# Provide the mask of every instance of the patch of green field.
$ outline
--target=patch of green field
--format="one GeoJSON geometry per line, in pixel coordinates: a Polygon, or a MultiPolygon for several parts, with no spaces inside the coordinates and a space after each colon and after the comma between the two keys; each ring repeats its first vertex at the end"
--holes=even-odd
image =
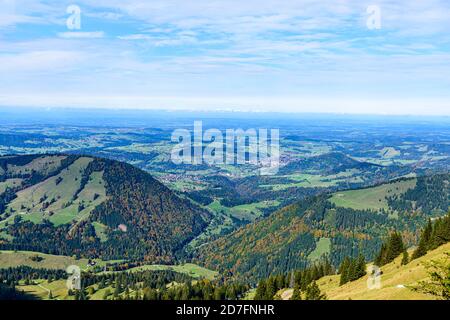
{"type": "Polygon", "coordinates": [[[97,237],[99,237],[100,241],[103,242],[107,241],[108,239],[106,232],[107,226],[98,222],[93,222],[92,224],[95,230],[97,237]]]}
{"type": "Polygon", "coordinates": [[[365,157],[354,157],[354,159],[359,161],[362,162],[368,162],[374,164],[383,166],[400,165],[407,165],[416,163],[421,159],[401,159],[401,158],[397,156],[392,156],[394,157],[383,157],[379,158],[365,157]]]}
{"type": "Polygon", "coordinates": [[[396,157],[402,154],[401,153],[401,152],[392,147],[384,147],[380,152],[380,156],[383,158],[388,159],[396,157]]]}
{"type": "Polygon", "coordinates": [[[9,241],[13,240],[14,237],[13,237],[6,232],[7,231],[1,231],[0,229],[0,239],[4,239],[9,241]]]}
{"type": "Polygon", "coordinates": [[[255,289],[251,289],[245,293],[241,300],[254,300],[254,298],[256,294],[256,287],[255,289]]]}
{"type": "Polygon", "coordinates": [[[50,178],[38,184],[32,186],[17,193],[17,198],[12,201],[7,208],[16,212],[25,213],[43,212],[43,201],[40,199],[46,198],[46,202],[54,202],[44,210],[47,212],[63,209],[67,204],[71,202],[77,190],[79,189],[81,181],[81,173],[85,170],[87,166],[93,159],[87,158],[79,158],[71,165],[56,176],[50,178]],[[57,180],[61,180],[59,184],[56,184],[57,180]]]}
{"type": "Polygon", "coordinates": [[[318,142],[302,141],[295,141],[287,139],[286,138],[287,144],[290,146],[286,147],[283,147],[283,149],[288,150],[290,150],[296,154],[298,154],[300,150],[301,151],[310,156],[316,156],[328,153],[332,151],[332,147],[328,145],[325,143],[318,142]]]}
{"type": "Polygon", "coordinates": [[[229,209],[221,204],[219,200],[215,199],[212,203],[207,206],[208,208],[215,212],[224,211],[228,209],[229,209]]]}
{"type": "Polygon", "coordinates": [[[92,211],[96,207],[106,200],[106,190],[104,185],[103,176],[103,172],[93,172],[90,176],[88,182],[80,193],[78,194],[77,199],[72,206],[76,209],[76,212],[71,211],[71,216],[66,219],[67,220],[60,221],[49,219],[56,225],[70,222],[69,218],[75,219],[78,221],[80,221],[87,218],[92,211]],[[78,212],[78,206],[83,205],[84,209],[78,212]]]}
{"type": "Polygon", "coordinates": [[[292,181],[291,183],[282,184],[278,184],[260,185],[260,187],[265,188],[272,188],[272,190],[277,191],[283,190],[294,187],[302,188],[303,187],[328,187],[337,185],[341,181],[355,182],[353,176],[357,174],[359,171],[355,169],[351,169],[334,175],[323,176],[325,175],[303,174],[296,174],[281,176],[276,176],[279,178],[286,178],[292,181]]]}
{"type": "Polygon", "coordinates": [[[187,248],[190,249],[195,248],[202,244],[206,242],[212,237],[223,234],[228,231],[232,231],[235,226],[234,222],[230,216],[224,213],[220,212],[213,212],[214,216],[213,218],[207,227],[200,235],[195,238],[188,244],[187,248]]]}
{"type": "Polygon", "coordinates": [[[197,279],[202,278],[213,280],[218,276],[218,272],[205,268],[195,264],[189,263],[181,265],[147,265],[141,266],[129,269],[127,272],[136,272],[149,270],[153,271],[162,270],[169,270],[180,273],[183,273],[197,279]]]}
{"type": "Polygon", "coordinates": [[[48,254],[34,252],[28,251],[0,251],[0,268],[5,268],[21,266],[28,266],[34,268],[59,269],[65,269],[71,265],[77,265],[82,269],[86,268],[88,261],[87,259],[82,259],[78,260],[73,257],[52,255],[48,254]],[[37,256],[44,258],[40,261],[34,261],[30,258],[37,256]]]}
{"type": "Polygon", "coordinates": [[[247,164],[248,165],[237,165],[225,164],[216,165],[226,176],[236,178],[240,177],[244,177],[254,175],[256,170],[257,170],[256,166],[247,164]]]}
{"type": "Polygon", "coordinates": [[[374,210],[389,209],[385,197],[397,194],[402,194],[408,190],[414,188],[416,184],[416,179],[412,179],[410,180],[398,181],[396,182],[385,184],[371,188],[361,189],[335,193],[329,200],[336,205],[336,206],[350,208],[358,210],[370,209],[374,210]]]}
{"type": "Polygon", "coordinates": [[[60,166],[62,160],[66,158],[65,156],[43,156],[35,159],[29,163],[23,166],[8,165],[7,170],[9,174],[28,174],[34,171],[38,172],[45,175],[49,174],[57,170],[60,166]]]}
{"type": "Polygon", "coordinates": [[[216,200],[206,207],[215,212],[223,212],[236,218],[242,220],[252,221],[261,216],[262,214],[261,209],[272,207],[279,205],[279,201],[274,200],[257,202],[249,204],[247,204],[231,207],[227,207],[222,205],[219,200],[216,200]]]}
{"type": "Polygon", "coordinates": [[[113,150],[129,152],[135,152],[145,154],[149,154],[153,152],[154,152],[154,147],[149,144],[133,143],[130,145],[122,146],[105,148],[105,150],[113,150]]]}
{"type": "Polygon", "coordinates": [[[188,178],[183,180],[178,180],[174,182],[168,182],[167,185],[172,189],[184,192],[193,191],[198,191],[203,190],[206,188],[204,184],[199,182],[200,181],[193,181],[188,178]]]}
{"type": "Polygon", "coordinates": [[[51,292],[53,300],[63,300],[74,299],[68,296],[68,291],[65,280],[58,280],[50,282],[46,280],[41,279],[39,280],[35,280],[30,284],[26,285],[22,282],[16,287],[17,289],[34,296],[39,299],[44,300],[49,300],[49,293],[51,292]]]}
{"type": "Polygon", "coordinates": [[[395,161],[393,161],[393,163],[398,164],[404,165],[408,165],[413,164],[418,162],[417,160],[413,160],[399,159],[395,159],[395,161]]]}
{"type": "Polygon", "coordinates": [[[15,178],[13,179],[7,179],[6,181],[0,182],[0,194],[4,193],[5,192],[7,188],[11,188],[19,186],[22,184],[23,179],[15,178]]]}
{"type": "Polygon", "coordinates": [[[323,255],[330,253],[331,247],[331,240],[328,238],[320,238],[316,244],[316,248],[309,254],[308,259],[311,261],[316,261],[320,259],[323,255]]]}
{"type": "Polygon", "coordinates": [[[204,208],[208,209],[215,216],[203,232],[189,243],[188,248],[195,248],[205,242],[212,236],[214,237],[222,234],[235,228],[235,222],[232,218],[236,218],[242,220],[253,221],[262,215],[262,209],[265,208],[275,207],[279,205],[279,201],[265,201],[236,206],[230,208],[222,205],[218,199],[217,199],[204,208]]]}
{"type": "MultiPolygon", "coordinates": [[[[71,265],[76,265],[82,270],[88,270],[88,259],[77,259],[74,257],[46,254],[38,252],[26,251],[18,251],[0,250],[0,268],[5,268],[21,266],[28,266],[33,268],[66,270],[67,267],[71,265]],[[31,258],[37,256],[43,258],[41,261],[33,261],[31,258]]],[[[98,259],[93,259],[96,263],[97,266],[103,267],[108,264],[125,262],[123,260],[109,260],[105,261],[98,259]]]]}
{"type": "Polygon", "coordinates": [[[14,215],[21,214],[25,220],[29,220],[35,223],[39,223],[45,218],[49,219],[55,225],[59,225],[82,220],[89,216],[90,212],[97,206],[106,200],[106,192],[103,180],[103,172],[93,172],[83,189],[76,195],[80,188],[82,175],[86,168],[93,159],[84,157],[78,159],[71,165],[56,176],[50,178],[38,184],[32,186],[17,193],[17,197],[9,204],[7,210],[13,215],[7,220],[11,221],[14,215]],[[46,207],[43,203],[47,203],[46,207]]]}
{"type": "MultiPolygon", "coordinates": [[[[89,296],[90,300],[103,300],[106,292],[109,290],[109,291],[111,295],[114,293],[114,289],[112,286],[108,286],[104,288],[100,289],[99,289],[97,285],[92,287],[96,288],[95,289],[95,291],[93,294],[89,296]]],[[[89,289],[91,287],[88,287],[88,291],[89,289]]]]}

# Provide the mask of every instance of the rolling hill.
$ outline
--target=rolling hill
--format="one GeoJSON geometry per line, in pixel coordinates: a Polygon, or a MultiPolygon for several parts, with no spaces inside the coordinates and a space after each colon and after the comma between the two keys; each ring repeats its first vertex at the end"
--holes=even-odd
{"type": "MultiPolygon", "coordinates": [[[[339,287],[339,275],[327,276],[317,281],[319,287],[323,293],[325,293],[330,300],[346,300],[350,299],[355,300],[426,300],[435,299],[434,296],[429,295],[412,290],[419,282],[429,280],[429,275],[426,269],[425,265],[431,261],[449,259],[447,254],[450,253],[450,244],[448,243],[429,252],[425,255],[404,265],[401,265],[401,256],[397,258],[392,262],[382,267],[381,284],[381,288],[377,289],[369,289],[367,285],[367,276],[339,287]]],[[[367,268],[370,268],[370,263],[367,268]]]]}
{"type": "Polygon", "coordinates": [[[209,218],[209,214],[186,200],[179,198],[171,191],[147,173],[128,164],[86,156],[64,155],[36,155],[32,156],[10,156],[0,158],[0,239],[0,249],[37,251],[65,255],[77,255],[83,257],[113,259],[140,259],[156,262],[168,262],[174,259],[175,253],[204,229],[209,218]]]}
{"type": "MultiPolygon", "coordinates": [[[[398,257],[391,262],[381,267],[381,273],[379,276],[379,287],[367,285],[374,284],[373,280],[369,278],[369,275],[364,276],[359,279],[340,285],[340,275],[328,275],[321,278],[316,281],[321,293],[325,295],[328,300],[436,300],[438,297],[415,290],[421,282],[426,282],[430,281],[430,270],[427,270],[427,266],[436,261],[449,262],[450,247],[450,243],[442,245],[423,256],[413,260],[406,264],[401,264],[402,256],[398,257]]],[[[277,296],[283,300],[291,300],[294,289],[290,288],[284,288],[277,291],[277,296]]],[[[373,262],[366,265],[368,270],[372,270],[373,262]]],[[[410,248],[409,255],[411,256],[414,250],[410,248]]]]}
{"type": "Polygon", "coordinates": [[[322,174],[334,174],[348,170],[355,169],[381,168],[382,166],[366,162],[361,162],[339,152],[332,152],[296,161],[291,162],[279,170],[284,174],[295,172],[305,172],[309,173],[314,172],[319,172],[322,174]]]}
{"type": "Polygon", "coordinates": [[[259,278],[288,271],[294,269],[301,269],[322,255],[327,254],[336,267],[345,256],[356,256],[360,250],[369,262],[379,249],[384,238],[393,230],[400,231],[407,244],[412,245],[416,244],[421,229],[429,218],[443,216],[448,210],[450,202],[448,184],[450,175],[437,175],[435,176],[396,180],[387,184],[361,190],[355,190],[308,198],[297,203],[281,209],[266,218],[245,226],[230,234],[200,248],[197,253],[196,258],[210,268],[228,271],[231,277],[250,279],[255,282],[259,278]]]}

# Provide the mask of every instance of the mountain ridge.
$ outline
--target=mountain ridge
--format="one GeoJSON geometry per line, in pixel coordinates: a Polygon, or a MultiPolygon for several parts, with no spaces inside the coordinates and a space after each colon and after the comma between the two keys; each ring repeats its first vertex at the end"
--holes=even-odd
{"type": "MultiPolygon", "coordinates": [[[[450,179],[448,174],[428,177],[419,177],[415,186],[410,184],[410,179],[400,179],[399,183],[409,184],[401,189],[394,181],[384,185],[384,199],[387,207],[369,208],[354,208],[337,204],[330,201],[332,194],[311,197],[292,205],[283,208],[264,219],[245,226],[230,234],[200,248],[197,253],[196,258],[199,263],[204,263],[206,267],[230,271],[230,277],[248,278],[255,282],[259,278],[303,268],[311,262],[309,258],[315,250],[314,256],[329,255],[336,268],[345,256],[355,256],[360,252],[369,260],[373,260],[383,241],[390,231],[399,230],[407,243],[411,245],[417,243],[420,229],[426,224],[428,219],[446,214],[450,203],[449,190],[445,187],[450,179]],[[419,203],[423,207],[415,207],[419,203]]],[[[374,202],[378,203],[380,186],[364,190],[369,196],[375,198],[374,202]]]]}
{"type": "Polygon", "coordinates": [[[209,218],[209,213],[186,200],[180,198],[149,174],[131,165],[112,160],[76,155],[46,155],[0,157],[0,165],[2,169],[0,183],[6,186],[0,196],[2,203],[0,214],[0,237],[5,238],[1,246],[5,248],[34,249],[42,252],[86,255],[92,257],[139,258],[164,262],[175,258],[175,253],[204,229],[209,218]],[[17,185],[10,186],[12,178],[21,182],[17,185]],[[51,241],[56,241],[61,248],[55,248],[51,241]]]}

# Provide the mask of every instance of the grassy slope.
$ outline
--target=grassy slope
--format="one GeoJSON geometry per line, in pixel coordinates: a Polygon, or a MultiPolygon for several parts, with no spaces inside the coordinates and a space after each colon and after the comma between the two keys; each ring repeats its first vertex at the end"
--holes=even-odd
{"type": "Polygon", "coordinates": [[[184,273],[194,278],[205,278],[211,280],[215,279],[218,275],[218,272],[207,269],[195,264],[189,263],[181,265],[173,265],[175,266],[167,265],[146,265],[129,269],[128,272],[135,272],[147,270],[151,270],[155,271],[160,270],[171,270],[180,273],[184,273]]]}
{"type": "Polygon", "coordinates": [[[46,175],[55,171],[60,167],[62,160],[66,158],[66,156],[46,156],[44,155],[33,160],[29,163],[25,165],[21,166],[12,165],[8,165],[8,173],[17,174],[24,174],[29,173],[34,170],[35,171],[46,175]]]}
{"type": "MultiPolygon", "coordinates": [[[[88,259],[76,259],[73,257],[58,255],[45,254],[43,253],[28,251],[16,251],[0,250],[0,269],[5,268],[21,266],[27,266],[39,269],[58,269],[65,270],[68,266],[73,265],[79,266],[81,270],[87,270],[88,259]],[[39,262],[30,260],[34,256],[39,256],[45,259],[39,262]]],[[[104,266],[108,263],[121,262],[124,260],[111,260],[105,261],[98,259],[93,259],[97,264],[99,266],[104,266]]]]}
{"type": "Polygon", "coordinates": [[[65,269],[71,265],[77,265],[82,269],[86,268],[88,260],[84,259],[77,260],[71,257],[65,256],[59,256],[47,254],[25,251],[0,251],[0,268],[4,268],[22,266],[27,266],[35,268],[60,269],[65,269]],[[39,262],[32,261],[30,257],[39,256],[45,259],[39,262]]]}
{"type": "MultiPolygon", "coordinates": [[[[84,157],[77,160],[70,166],[59,174],[44,181],[23,190],[17,193],[17,198],[10,203],[8,208],[13,209],[16,214],[21,214],[24,219],[37,223],[41,222],[44,217],[48,218],[54,225],[59,225],[69,223],[73,220],[79,221],[87,217],[92,210],[98,205],[106,200],[106,192],[103,180],[103,172],[96,172],[92,173],[87,183],[74,201],[75,195],[80,186],[81,180],[81,174],[93,159],[84,157]],[[40,200],[44,195],[47,196],[47,201],[54,199],[56,201],[42,212],[42,204],[40,200]],[[78,212],[79,203],[83,203],[85,207],[82,211],[78,212]],[[56,186],[56,182],[59,177],[63,180],[56,186]],[[93,200],[96,193],[98,195],[97,199],[93,200]],[[48,212],[55,212],[50,216],[48,212]],[[29,212],[25,212],[28,208],[29,212]]],[[[5,220],[12,221],[14,215],[5,220]]],[[[16,170],[18,170],[25,167],[17,167],[16,170]]]]}
{"type": "Polygon", "coordinates": [[[416,179],[412,179],[410,180],[399,181],[389,184],[385,184],[375,187],[365,189],[353,190],[343,192],[339,192],[333,195],[329,200],[337,206],[361,210],[368,209],[378,210],[383,209],[387,210],[388,206],[385,197],[403,193],[410,189],[414,188],[416,184],[416,179]]]}
{"type": "Polygon", "coordinates": [[[21,184],[23,180],[18,178],[12,178],[7,180],[3,182],[0,182],[0,194],[1,194],[6,191],[7,188],[13,188],[21,185],[21,184]]]}
{"type": "MultiPolygon", "coordinates": [[[[77,260],[71,257],[63,256],[58,256],[33,252],[23,251],[0,251],[0,268],[16,267],[21,265],[28,266],[35,268],[61,269],[65,269],[70,265],[77,265],[83,270],[87,270],[87,259],[83,259],[77,260]],[[30,258],[37,255],[45,258],[39,262],[32,261],[30,258]]],[[[33,295],[40,299],[47,300],[49,297],[49,289],[52,293],[53,299],[58,300],[62,300],[73,299],[73,296],[67,296],[66,280],[60,280],[49,282],[43,279],[32,281],[34,282],[26,286],[23,282],[17,286],[17,289],[33,295]]],[[[170,266],[162,265],[149,265],[130,269],[128,272],[148,270],[172,270],[176,272],[188,274],[194,278],[204,278],[212,280],[219,276],[217,272],[192,264],[188,263],[183,265],[170,266]]],[[[111,287],[109,287],[99,290],[97,285],[93,285],[96,291],[90,298],[93,300],[102,300],[106,290],[109,289],[111,293],[115,290],[111,287]]],[[[98,265],[102,266],[109,262],[115,261],[104,261],[96,260],[98,265]]]]}
{"type": "Polygon", "coordinates": [[[51,291],[54,300],[62,300],[73,299],[73,297],[69,297],[66,292],[68,292],[65,280],[59,280],[50,282],[50,283],[46,280],[38,280],[29,285],[21,284],[15,287],[19,290],[23,291],[36,297],[43,300],[48,300],[49,296],[49,292],[51,291]]]}
{"type": "Polygon", "coordinates": [[[230,207],[222,206],[219,200],[216,200],[206,207],[210,208],[214,212],[220,212],[222,211],[236,218],[240,219],[244,219],[250,221],[254,220],[262,215],[261,209],[265,208],[272,207],[279,205],[279,201],[264,201],[230,207]]]}
{"type": "Polygon", "coordinates": [[[340,182],[361,182],[356,178],[351,177],[359,172],[359,171],[355,169],[351,169],[332,175],[308,174],[303,174],[297,173],[289,175],[279,176],[274,177],[287,178],[293,181],[292,183],[278,184],[260,185],[259,188],[271,188],[275,191],[284,190],[293,187],[328,187],[337,185],[340,182]]]}
{"type": "Polygon", "coordinates": [[[310,253],[308,257],[309,261],[316,261],[320,259],[323,255],[330,253],[331,247],[331,239],[327,238],[320,238],[316,244],[316,246],[315,250],[310,253]]]}
{"type": "Polygon", "coordinates": [[[393,262],[382,267],[383,274],[381,277],[382,288],[370,290],[367,287],[367,276],[339,287],[339,275],[324,277],[317,282],[322,292],[326,294],[329,300],[345,300],[349,299],[358,300],[424,300],[433,299],[434,297],[412,291],[408,287],[428,278],[428,274],[422,262],[433,260],[438,260],[444,257],[444,252],[450,252],[450,242],[430,252],[426,255],[418,259],[414,260],[405,266],[401,266],[401,257],[399,257],[393,262]]]}

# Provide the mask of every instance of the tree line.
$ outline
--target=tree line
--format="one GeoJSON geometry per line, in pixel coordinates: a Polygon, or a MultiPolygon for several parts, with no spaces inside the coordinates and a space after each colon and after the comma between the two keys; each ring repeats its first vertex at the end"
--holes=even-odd
{"type": "Polygon", "coordinates": [[[277,292],[282,289],[289,288],[293,289],[292,300],[302,300],[302,294],[306,300],[322,300],[326,298],[320,291],[315,281],[327,275],[335,274],[335,271],[328,257],[324,256],[318,263],[315,263],[306,268],[300,270],[296,270],[285,274],[273,275],[265,279],[260,280],[257,287],[254,299],[257,300],[266,300],[281,299],[277,296],[277,292]]]}

